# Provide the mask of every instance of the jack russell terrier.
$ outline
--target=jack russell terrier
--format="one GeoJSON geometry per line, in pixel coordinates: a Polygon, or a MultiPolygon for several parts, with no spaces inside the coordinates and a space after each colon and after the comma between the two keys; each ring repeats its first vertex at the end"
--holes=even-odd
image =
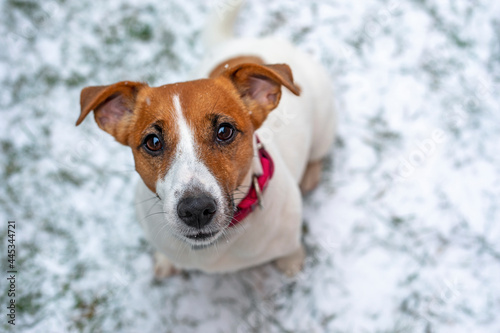
{"type": "Polygon", "coordinates": [[[98,126],[132,149],[136,169],[141,177],[136,192],[137,215],[148,239],[155,247],[155,276],[162,279],[183,269],[196,269],[206,272],[231,272],[275,260],[277,267],[290,277],[300,271],[305,255],[301,240],[302,218],[302,194],[313,189],[320,179],[323,159],[328,153],[335,135],[336,123],[331,85],[325,69],[287,42],[274,39],[232,39],[232,28],[240,6],[233,6],[222,18],[212,19],[206,31],[205,40],[213,49],[202,62],[197,75],[203,79],[151,87],[145,83],[125,81],[105,86],[85,87],[81,93],[81,114],[76,124],[80,124],[92,110],[98,126]]]}

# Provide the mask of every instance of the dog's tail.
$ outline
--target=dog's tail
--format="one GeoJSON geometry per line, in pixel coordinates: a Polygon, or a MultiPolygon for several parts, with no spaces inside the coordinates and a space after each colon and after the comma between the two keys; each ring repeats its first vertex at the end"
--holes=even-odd
{"type": "Polygon", "coordinates": [[[203,34],[203,42],[206,49],[210,49],[214,46],[234,37],[234,26],[238,13],[244,2],[244,0],[218,0],[217,4],[215,5],[210,14],[203,34]]]}

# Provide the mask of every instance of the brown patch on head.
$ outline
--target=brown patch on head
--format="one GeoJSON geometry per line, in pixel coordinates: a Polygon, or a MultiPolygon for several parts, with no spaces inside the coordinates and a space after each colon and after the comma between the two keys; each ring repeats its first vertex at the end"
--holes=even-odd
{"type": "Polygon", "coordinates": [[[178,119],[173,102],[174,96],[179,96],[183,116],[193,134],[197,156],[216,178],[222,190],[228,197],[243,180],[249,169],[253,154],[252,140],[254,131],[261,125],[271,110],[277,107],[280,99],[282,84],[298,96],[300,90],[293,81],[291,70],[287,65],[260,65],[255,62],[261,61],[258,57],[235,58],[227,69],[217,68],[212,72],[212,78],[173,84],[153,88],[139,82],[122,82],[109,86],[87,87],[81,91],[81,113],[77,125],[93,110],[96,121],[100,127],[115,137],[120,143],[130,146],[133,151],[136,169],[150,190],[156,193],[156,183],[166,175],[176,155],[180,137],[178,119]],[[148,150],[145,144],[148,137],[154,135],[161,141],[162,149],[154,152],[148,150]],[[234,128],[234,134],[230,140],[219,140],[217,134],[221,127],[234,128]],[[253,60],[253,63],[240,63],[244,60],[253,60]]]}

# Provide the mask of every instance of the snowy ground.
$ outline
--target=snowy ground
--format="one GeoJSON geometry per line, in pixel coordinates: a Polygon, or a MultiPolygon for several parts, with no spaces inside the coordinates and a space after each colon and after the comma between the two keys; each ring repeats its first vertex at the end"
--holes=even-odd
{"type": "Polygon", "coordinates": [[[231,275],[184,274],[161,283],[153,282],[149,247],[133,214],[133,186],[137,179],[129,149],[118,144],[89,119],[79,128],[73,127],[79,113],[79,92],[83,86],[112,83],[121,80],[142,80],[158,85],[182,80],[203,54],[199,36],[209,8],[221,10],[235,2],[171,1],[146,0],[70,1],[2,0],[0,15],[0,210],[2,251],[1,296],[1,330],[12,332],[500,332],[500,2],[492,0],[448,1],[339,1],[247,1],[237,27],[239,34],[253,36],[274,34],[290,39],[320,60],[335,79],[339,108],[339,135],[325,179],[318,190],[306,200],[304,216],[309,257],[304,271],[297,279],[284,279],[270,264],[231,275]],[[16,220],[17,269],[17,313],[15,329],[6,323],[7,288],[6,279],[7,220],[16,220]]]}

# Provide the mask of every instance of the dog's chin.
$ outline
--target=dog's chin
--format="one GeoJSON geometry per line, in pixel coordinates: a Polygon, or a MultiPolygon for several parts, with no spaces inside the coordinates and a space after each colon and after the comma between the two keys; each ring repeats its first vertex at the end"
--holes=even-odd
{"type": "Polygon", "coordinates": [[[228,237],[227,233],[227,229],[230,224],[232,220],[232,216],[226,221],[220,220],[216,220],[211,223],[211,226],[206,228],[206,230],[198,230],[193,228],[189,228],[190,230],[185,229],[180,232],[176,234],[177,238],[184,242],[188,244],[192,249],[197,250],[209,248],[217,244],[225,233],[225,238],[228,237]]]}

